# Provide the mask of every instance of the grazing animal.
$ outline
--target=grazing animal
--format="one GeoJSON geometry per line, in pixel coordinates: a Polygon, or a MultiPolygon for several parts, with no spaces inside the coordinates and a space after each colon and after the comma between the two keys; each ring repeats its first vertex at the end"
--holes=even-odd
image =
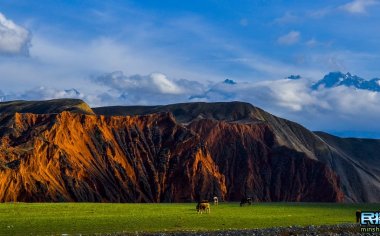
{"type": "Polygon", "coordinates": [[[218,203],[218,197],[216,196],[214,196],[213,201],[214,201],[214,205],[216,205],[217,207],[218,203]]]}
{"type": "Polygon", "coordinates": [[[201,214],[204,212],[206,213],[210,213],[210,205],[208,201],[206,200],[205,200],[198,202],[198,203],[196,207],[197,212],[201,214]]]}
{"type": "Polygon", "coordinates": [[[248,197],[249,198],[242,198],[241,203],[240,201],[240,206],[242,206],[246,204],[251,205],[252,203],[252,198],[248,197]]]}
{"type": "Polygon", "coordinates": [[[199,209],[199,207],[201,203],[209,203],[209,201],[207,200],[200,200],[202,201],[198,201],[196,208],[197,212],[199,209]]]}
{"type": "Polygon", "coordinates": [[[356,222],[359,223],[361,222],[361,210],[357,210],[356,213],[356,222]]]}

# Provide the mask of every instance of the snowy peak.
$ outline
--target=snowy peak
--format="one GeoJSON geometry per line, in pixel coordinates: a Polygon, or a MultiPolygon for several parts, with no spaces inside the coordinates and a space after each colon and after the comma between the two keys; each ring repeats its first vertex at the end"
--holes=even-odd
{"type": "Polygon", "coordinates": [[[313,84],[311,88],[314,90],[317,90],[323,88],[332,88],[340,86],[352,87],[353,88],[372,91],[380,92],[380,79],[376,78],[371,80],[366,80],[350,73],[349,72],[345,74],[341,72],[330,72],[330,73],[326,75],[323,79],[313,84]]]}
{"type": "Polygon", "coordinates": [[[233,85],[237,84],[234,80],[228,79],[226,79],[222,82],[225,84],[233,85]]]}
{"type": "Polygon", "coordinates": [[[289,76],[285,79],[294,80],[298,80],[302,78],[300,75],[291,75],[289,76]]]}
{"type": "Polygon", "coordinates": [[[66,94],[67,93],[69,95],[76,96],[80,96],[81,94],[79,91],[73,88],[71,89],[64,90],[66,94]]]}

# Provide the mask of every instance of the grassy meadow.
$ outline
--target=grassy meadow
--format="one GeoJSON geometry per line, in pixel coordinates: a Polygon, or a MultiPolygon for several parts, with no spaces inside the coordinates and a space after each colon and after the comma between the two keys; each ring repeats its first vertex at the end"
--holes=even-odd
{"type": "Polygon", "coordinates": [[[240,207],[238,203],[221,203],[217,206],[211,206],[211,214],[197,214],[195,208],[196,204],[113,204],[103,203],[99,204],[93,203],[2,203],[0,207],[0,235],[50,235],[73,234],[89,234],[121,232],[127,232],[131,233],[142,232],[186,231],[191,230],[204,231],[230,229],[242,229],[265,228],[279,226],[302,225],[317,225],[351,223],[355,222],[355,213],[356,209],[376,210],[380,209],[380,204],[348,204],[294,203],[263,203],[240,207]]]}

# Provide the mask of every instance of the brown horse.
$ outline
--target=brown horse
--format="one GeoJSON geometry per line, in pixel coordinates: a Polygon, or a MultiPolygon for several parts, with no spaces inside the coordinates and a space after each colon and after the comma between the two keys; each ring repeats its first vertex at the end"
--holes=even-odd
{"type": "Polygon", "coordinates": [[[205,200],[198,202],[198,203],[196,207],[197,212],[201,214],[204,212],[206,213],[210,213],[210,205],[208,201],[206,200],[205,200]]]}

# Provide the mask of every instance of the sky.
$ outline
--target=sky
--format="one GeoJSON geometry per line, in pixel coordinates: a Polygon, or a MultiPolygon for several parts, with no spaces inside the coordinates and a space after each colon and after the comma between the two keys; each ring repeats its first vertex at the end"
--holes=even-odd
{"type": "Polygon", "coordinates": [[[185,102],[244,101],[260,107],[274,114],[297,122],[312,130],[320,130],[344,137],[361,137],[380,138],[380,93],[347,87],[340,87],[312,90],[311,86],[332,71],[349,72],[369,80],[380,76],[380,14],[380,0],[325,0],[317,1],[273,0],[246,0],[234,1],[220,0],[164,1],[148,0],[143,1],[115,0],[43,0],[39,1],[19,0],[1,0],[0,5],[0,101],[17,99],[36,100],[70,97],[83,99],[92,106],[121,105],[152,105],[185,102]],[[286,79],[291,75],[301,75],[300,80],[286,79]]]}

